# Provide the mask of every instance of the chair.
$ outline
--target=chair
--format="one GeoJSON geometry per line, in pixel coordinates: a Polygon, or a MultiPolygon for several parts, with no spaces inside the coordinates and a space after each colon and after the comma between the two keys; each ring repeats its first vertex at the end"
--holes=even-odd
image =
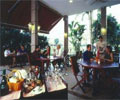
{"type": "Polygon", "coordinates": [[[39,66],[40,69],[42,74],[44,73],[44,67],[42,67],[42,62],[40,60],[34,59],[33,54],[31,53],[27,55],[28,59],[28,60],[30,67],[35,66],[39,66]]]}
{"type": "MultiPolygon", "coordinates": [[[[28,60],[30,66],[40,66],[42,65],[38,63],[34,58],[32,54],[33,53],[29,53],[27,56],[28,60]]],[[[40,62],[40,61],[39,60],[39,62],[40,62]]]]}
{"type": "Polygon", "coordinates": [[[72,56],[70,59],[71,65],[72,70],[74,75],[77,82],[71,89],[73,89],[77,86],[79,86],[85,94],[85,91],[83,87],[82,85],[81,87],[81,83],[82,83],[87,79],[87,75],[84,73],[80,73],[79,67],[77,63],[77,57],[76,56],[72,56]],[[78,79],[78,77],[81,77],[81,80],[78,79]]]}
{"type": "Polygon", "coordinates": [[[21,66],[26,65],[27,62],[28,64],[28,54],[21,54],[23,55],[16,56],[16,64],[21,66]]]}

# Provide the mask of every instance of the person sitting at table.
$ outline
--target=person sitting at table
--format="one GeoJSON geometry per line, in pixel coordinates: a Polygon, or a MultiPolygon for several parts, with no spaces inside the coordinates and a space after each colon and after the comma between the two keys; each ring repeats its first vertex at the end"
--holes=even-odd
{"type": "MultiPolygon", "coordinates": [[[[91,51],[91,45],[89,44],[87,45],[87,49],[83,54],[83,60],[88,63],[92,62],[94,60],[93,55],[93,53],[91,51]]],[[[89,68],[85,68],[85,70],[87,73],[87,79],[89,82],[89,68]]]]}
{"type": "Polygon", "coordinates": [[[22,66],[26,64],[27,60],[27,52],[22,44],[21,46],[20,44],[20,49],[18,49],[16,59],[17,59],[17,63],[18,63],[22,66]]]}
{"type": "Polygon", "coordinates": [[[105,63],[112,63],[113,62],[113,58],[112,47],[111,46],[107,46],[105,52],[104,59],[103,59],[105,63]]]}
{"type": "Polygon", "coordinates": [[[49,55],[50,57],[50,46],[47,46],[46,50],[43,52],[43,55],[46,59],[49,55]]]}
{"type": "Polygon", "coordinates": [[[5,51],[4,52],[4,56],[7,62],[8,61],[9,64],[11,62],[9,62],[12,58],[12,67],[15,67],[16,62],[15,53],[16,52],[11,52],[9,48],[10,47],[6,47],[5,51]]]}
{"type": "Polygon", "coordinates": [[[31,55],[31,63],[36,66],[39,66],[41,74],[42,72],[43,74],[43,68],[41,68],[42,66],[42,62],[39,60],[41,56],[40,50],[40,46],[37,45],[35,48],[35,49],[31,55]]]}
{"type": "Polygon", "coordinates": [[[63,51],[62,53],[61,46],[59,45],[57,45],[56,54],[55,58],[56,58],[52,63],[55,68],[56,64],[60,65],[59,66],[60,68],[61,63],[64,62],[63,55],[63,51]]]}
{"type": "Polygon", "coordinates": [[[24,47],[25,46],[21,45],[19,50],[18,51],[20,55],[26,54],[27,52],[24,47]]]}
{"type": "Polygon", "coordinates": [[[37,45],[35,49],[32,54],[32,60],[34,64],[38,64],[40,63],[36,60],[41,57],[39,56],[41,55],[40,52],[40,47],[37,45]]]}
{"type": "Polygon", "coordinates": [[[94,60],[93,57],[93,53],[91,51],[91,45],[89,44],[87,45],[87,49],[83,54],[83,60],[87,62],[90,62],[94,60]]]}

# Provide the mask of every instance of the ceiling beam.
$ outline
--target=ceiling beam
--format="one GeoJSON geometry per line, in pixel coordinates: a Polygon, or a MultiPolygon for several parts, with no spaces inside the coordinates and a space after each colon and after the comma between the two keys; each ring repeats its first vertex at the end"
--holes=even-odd
{"type": "Polygon", "coordinates": [[[17,6],[20,2],[22,0],[17,0],[13,6],[9,9],[8,8],[8,13],[11,13],[17,6]]]}

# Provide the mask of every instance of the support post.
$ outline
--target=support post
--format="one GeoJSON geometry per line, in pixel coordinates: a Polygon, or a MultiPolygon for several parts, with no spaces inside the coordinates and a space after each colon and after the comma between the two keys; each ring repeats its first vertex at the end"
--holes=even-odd
{"type": "MultiPolygon", "coordinates": [[[[101,8],[101,28],[106,28],[107,31],[107,22],[106,11],[106,7],[102,7],[104,8],[101,8]]],[[[103,34],[104,41],[107,42],[107,34],[105,34],[104,36],[103,34]]]]}
{"type": "MultiPolygon", "coordinates": [[[[67,54],[68,52],[68,16],[64,16],[64,50],[67,54]]],[[[64,55],[65,56],[66,56],[65,52],[64,55]]]]}
{"type": "Polygon", "coordinates": [[[38,29],[37,31],[38,23],[38,0],[31,0],[31,23],[35,25],[35,29],[34,30],[31,34],[31,51],[32,53],[35,49],[35,46],[38,45],[38,33],[37,35],[38,29]]]}
{"type": "Polygon", "coordinates": [[[2,65],[2,42],[1,44],[2,40],[1,42],[2,35],[1,28],[1,0],[0,1],[0,65],[2,65]]]}
{"type": "Polygon", "coordinates": [[[89,13],[89,17],[90,25],[89,23],[90,27],[89,25],[90,29],[90,44],[93,45],[93,40],[92,27],[92,11],[90,11],[89,13]]]}

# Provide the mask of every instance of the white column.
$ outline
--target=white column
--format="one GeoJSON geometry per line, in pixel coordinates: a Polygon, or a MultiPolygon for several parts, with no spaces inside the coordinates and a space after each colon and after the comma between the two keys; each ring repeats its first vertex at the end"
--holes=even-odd
{"type": "Polygon", "coordinates": [[[37,34],[38,30],[37,32],[38,20],[38,0],[31,0],[31,23],[35,25],[35,29],[31,34],[31,51],[32,53],[35,49],[35,46],[38,45],[38,35],[37,34]]]}

